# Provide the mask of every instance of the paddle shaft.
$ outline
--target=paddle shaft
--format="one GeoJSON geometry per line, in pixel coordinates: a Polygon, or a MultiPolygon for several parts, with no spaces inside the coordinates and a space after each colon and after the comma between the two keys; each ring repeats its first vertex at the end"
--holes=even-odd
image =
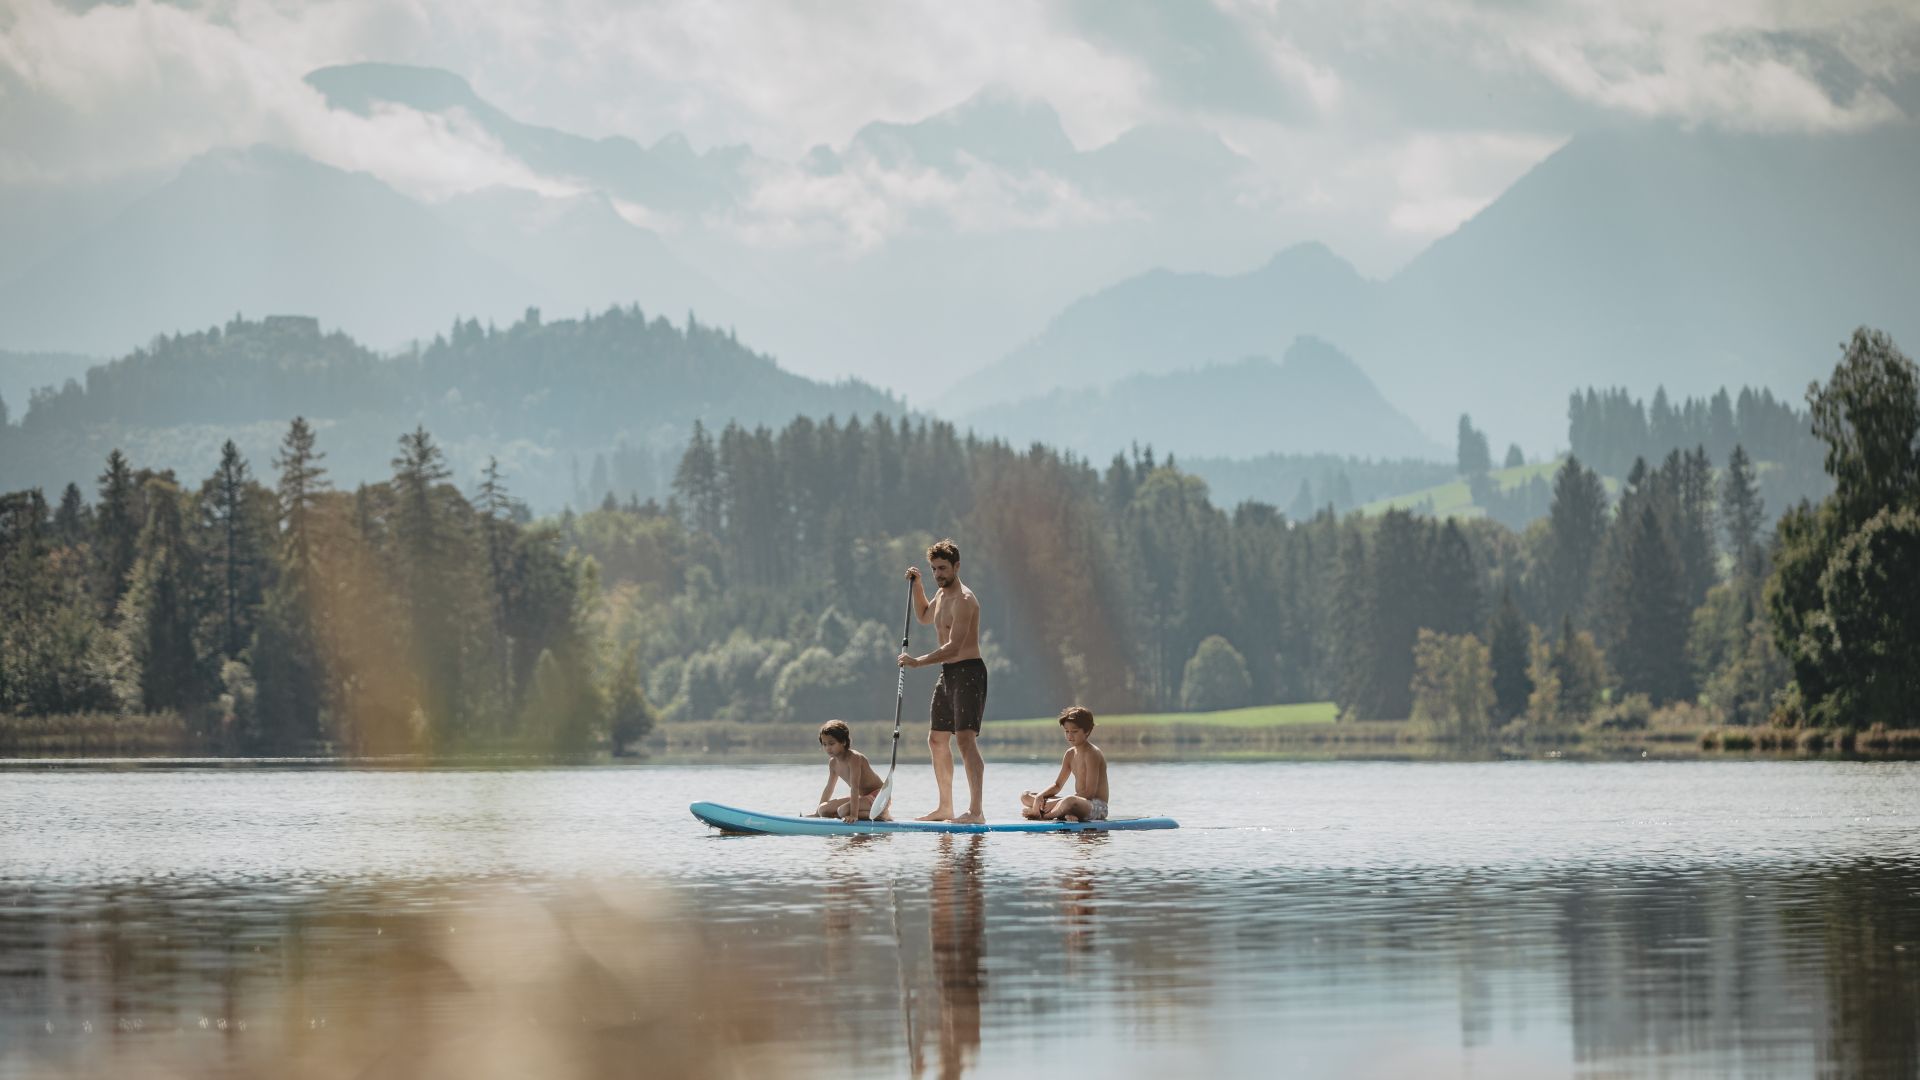
{"type": "MultiPolygon", "coordinates": [[[[904,666],[897,666],[896,713],[893,731],[889,770],[881,788],[870,807],[869,816],[877,820],[885,810],[891,800],[891,786],[896,767],[904,701],[904,666]]],[[[902,652],[907,651],[912,620],[914,616],[917,582],[910,578],[908,582],[908,595],[900,648],[902,652]]],[[[857,786],[852,792],[857,808],[857,786]]]]}
{"type": "MultiPolygon", "coordinates": [[[[896,765],[902,718],[904,698],[904,666],[898,666],[896,698],[896,714],[893,732],[893,744],[888,777],[889,783],[896,765]]],[[[908,583],[908,595],[900,648],[903,653],[908,649],[910,629],[914,613],[914,593],[917,588],[917,582],[911,579],[908,583]]]]}

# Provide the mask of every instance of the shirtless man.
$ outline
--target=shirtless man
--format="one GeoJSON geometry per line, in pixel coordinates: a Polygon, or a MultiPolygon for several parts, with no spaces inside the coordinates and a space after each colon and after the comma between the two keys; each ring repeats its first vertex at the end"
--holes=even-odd
{"type": "MultiPolygon", "coordinates": [[[[919,587],[912,589],[917,621],[936,625],[940,647],[919,657],[901,651],[897,660],[901,667],[919,667],[937,663],[943,667],[931,701],[929,742],[940,804],[918,820],[947,820],[959,823],[985,824],[982,796],[984,763],[977,746],[988,689],[988,673],[979,650],[980,607],[977,598],[958,578],[959,551],[951,539],[942,539],[925,552],[938,590],[930,600],[919,587]],[[968,813],[954,817],[952,796],[953,764],[951,743],[957,739],[971,790],[968,813]]],[[[911,566],[905,573],[910,583],[920,581],[920,569],[911,566]]]]}
{"type": "Polygon", "coordinates": [[[1107,820],[1109,789],[1106,762],[1103,752],[1089,740],[1094,724],[1093,714],[1084,707],[1074,706],[1062,711],[1058,720],[1069,746],[1064,756],[1060,772],[1053,784],[1042,791],[1022,793],[1021,800],[1024,817],[1033,819],[1069,820],[1079,822],[1107,820]],[[1075,795],[1055,799],[1055,794],[1061,790],[1070,775],[1074,779],[1075,795]]]}
{"type": "MultiPolygon", "coordinates": [[[[828,756],[828,771],[825,785],[816,810],[810,816],[837,817],[846,822],[869,818],[873,799],[884,783],[864,755],[850,748],[851,732],[848,724],[836,718],[823,724],[818,731],[818,741],[828,756]],[[832,798],[836,785],[845,780],[852,795],[838,799],[832,798]]],[[[880,820],[891,820],[890,814],[883,808],[880,820]]]]}

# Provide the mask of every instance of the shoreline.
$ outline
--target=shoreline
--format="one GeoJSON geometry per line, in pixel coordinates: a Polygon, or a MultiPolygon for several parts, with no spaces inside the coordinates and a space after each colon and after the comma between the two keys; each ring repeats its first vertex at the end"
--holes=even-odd
{"type": "MultiPolygon", "coordinates": [[[[1467,742],[1433,735],[1405,721],[1301,721],[1279,724],[1209,723],[1174,714],[1179,719],[1118,720],[1098,726],[1096,740],[1110,759],[1117,761],[1289,760],[1476,761],[1509,760],[1920,760],[1920,730],[1843,731],[1714,727],[1607,730],[1467,742]]],[[[310,753],[257,756],[217,753],[180,728],[127,717],[128,739],[104,737],[104,716],[66,738],[43,718],[32,718],[25,733],[12,717],[0,717],[0,768],[216,768],[242,767],[507,768],[761,762],[771,764],[813,762],[819,755],[812,726],[693,721],[661,725],[636,745],[637,753],[615,757],[602,747],[584,754],[564,754],[526,743],[471,746],[447,753],[345,754],[330,746],[315,746],[310,753]]],[[[980,742],[989,759],[1049,761],[1063,752],[1060,736],[1049,720],[988,721],[980,742]]],[[[891,725],[857,724],[855,745],[877,761],[889,756],[891,725]]],[[[901,730],[900,764],[927,764],[923,728],[901,730]]]]}

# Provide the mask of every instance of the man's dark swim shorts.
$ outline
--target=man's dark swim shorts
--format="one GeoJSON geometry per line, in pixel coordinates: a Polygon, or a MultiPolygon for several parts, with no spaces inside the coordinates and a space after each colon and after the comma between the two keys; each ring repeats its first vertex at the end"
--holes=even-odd
{"type": "Polygon", "coordinates": [[[942,665],[940,676],[934,687],[930,710],[931,730],[941,732],[970,731],[978,734],[981,729],[988,688],[988,672],[983,660],[976,658],[942,665]]]}

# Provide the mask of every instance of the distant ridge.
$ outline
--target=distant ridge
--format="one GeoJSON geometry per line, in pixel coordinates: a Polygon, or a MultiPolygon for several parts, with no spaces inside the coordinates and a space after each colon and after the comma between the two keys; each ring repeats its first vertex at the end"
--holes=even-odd
{"type": "Polygon", "coordinates": [[[1352,360],[1326,342],[1304,337],[1294,341],[1279,364],[1259,356],[1172,373],[1131,376],[1105,387],[1061,388],[1041,396],[982,409],[965,416],[965,423],[981,433],[1004,436],[1014,441],[1040,440],[1099,460],[1137,444],[1186,457],[1249,457],[1272,453],[1325,453],[1341,455],[1436,459],[1447,453],[1383,398],[1376,386],[1352,360]]]}
{"type": "Polygon", "coordinates": [[[1167,372],[1271,348],[1279,335],[1316,334],[1359,357],[1389,400],[1407,411],[1425,431],[1443,438],[1460,412],[1470,411],[1496,434],[1546,450],[1565,437],[1565,389],[1595,379],[1701,394],[1723,384],[1759,383],[1790,394],[1831,367],[1839,340],[1860,323],[1887,329],[1898,341],[1920,341],[1920,204],[1908,189],[1920,169],[1920,127],[1844,135],[1753,135],[1649,125],[1589,132],[1570,140],[1456,232],[1440,240],[1388,282],[1370,282],[1318,244],[1289,247],[1263,268],[1234,276],[1150,271],[1084,297],[1060,310],[1041,334],[956,387],[953,396],[966,411],[1026,393],[1033,386],[1083,386],[1145,372],[1167,372]]]}

